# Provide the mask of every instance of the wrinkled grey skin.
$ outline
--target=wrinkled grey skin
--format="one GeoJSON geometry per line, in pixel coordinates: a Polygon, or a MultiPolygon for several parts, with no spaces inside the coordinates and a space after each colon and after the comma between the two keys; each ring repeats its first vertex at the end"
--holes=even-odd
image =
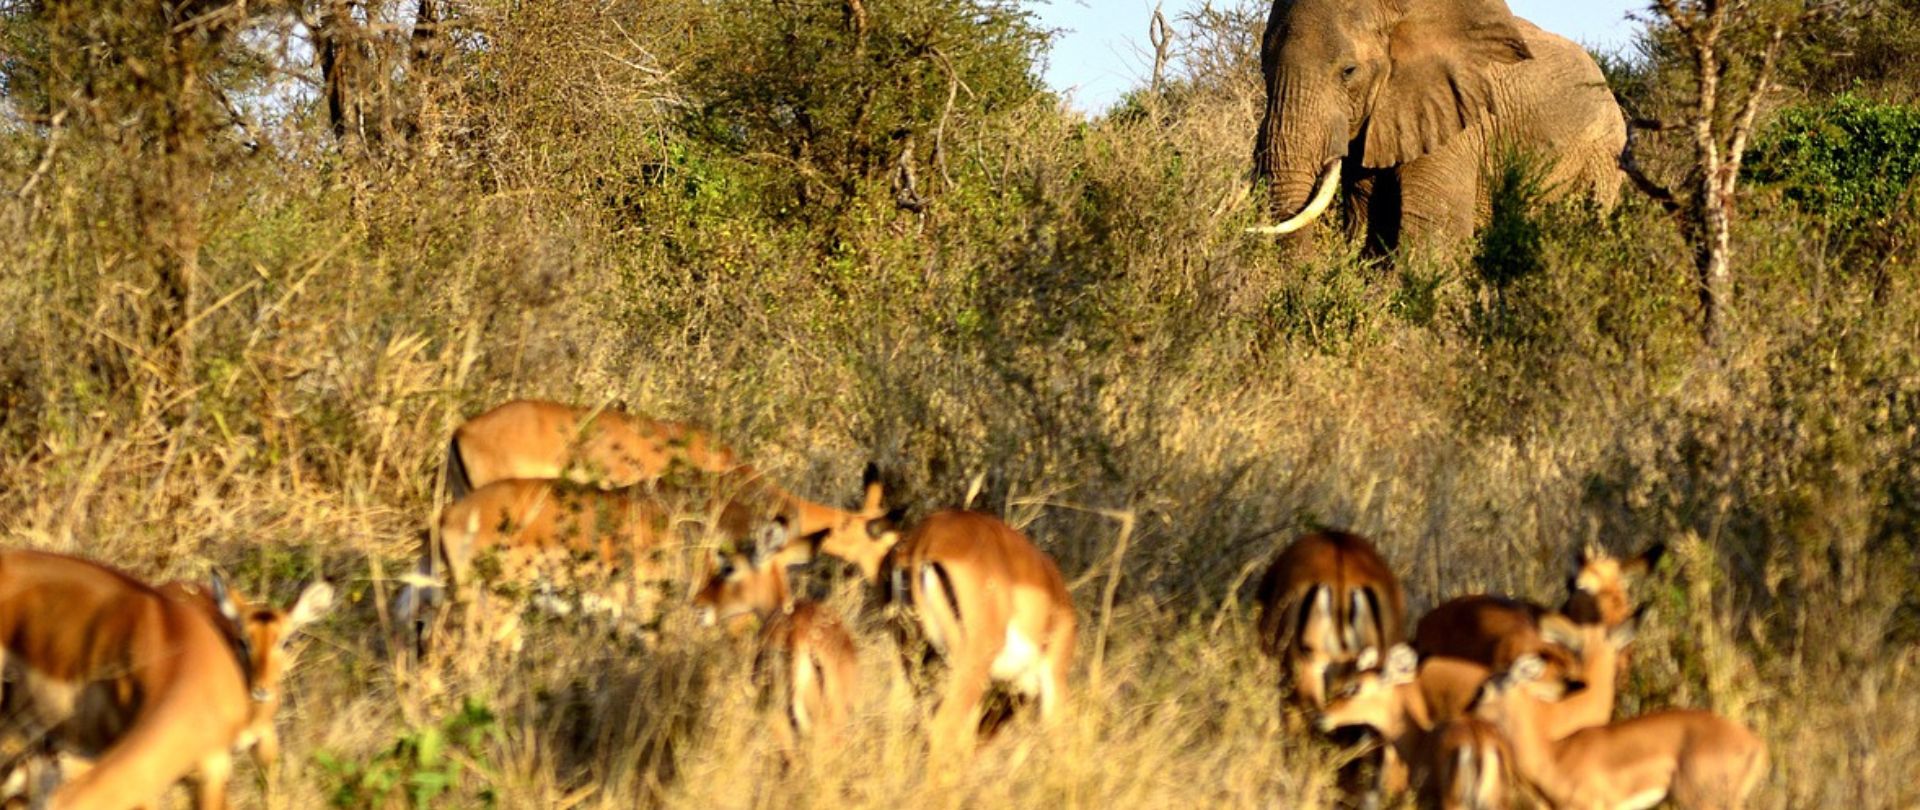
{"type": "Polygon", "coordinates": [[[1617,161],[1625,143],[1625,122],[1597,64],[1580,46],[1514,16],[1502,0],[1276,0],[1261,51],[1268,98],[1255,152],[1255,173],[1270,180],[1269,215],[1279,222],[1304,208],[1327,161],[1340,160],[1349,222],[1376,248],[1458,245],[1488,216],[1489,181],[1501,155],[1518,150],[1548,161],[1548,199],[1585,194],[1605,209],[1617,202],[1622,177],[1617,161]]]}

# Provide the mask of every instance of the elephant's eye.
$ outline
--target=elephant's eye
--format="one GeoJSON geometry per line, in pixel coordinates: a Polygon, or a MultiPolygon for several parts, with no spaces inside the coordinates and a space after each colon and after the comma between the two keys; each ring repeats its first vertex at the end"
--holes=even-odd
{"type": "Polygon", "coordinates": [[[1359,68],[1358,64],[1350,64],[1343,67],[1341,71],[1341,77],[1343,81],[1351,81],[1357,73],[1359,68]]]}

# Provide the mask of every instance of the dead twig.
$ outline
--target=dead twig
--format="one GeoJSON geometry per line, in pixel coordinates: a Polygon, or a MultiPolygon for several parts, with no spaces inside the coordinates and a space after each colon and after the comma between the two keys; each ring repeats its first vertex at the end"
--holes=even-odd
{"type": "Polygon", "coordinates": [[[62,109],[51,118],[46,148],[32,173],[15,194],[16,198],[25,199],[30,195],[50,171],[58,151],[61,138],[65,131],[63,125],[69,113],[68,109],[62,109]]]}
{"type": "Polygon", "coordinates": [[[1634,148],[1635,142],[1634,131],[1630,129],[1628,133],[1627,145],[1619,157],[1619,166],[1638,190],[1651,199],[1669,214],[1678,215],[1685,209],[1672,190],[1652,179],[1638,163],[1634,148]]]}

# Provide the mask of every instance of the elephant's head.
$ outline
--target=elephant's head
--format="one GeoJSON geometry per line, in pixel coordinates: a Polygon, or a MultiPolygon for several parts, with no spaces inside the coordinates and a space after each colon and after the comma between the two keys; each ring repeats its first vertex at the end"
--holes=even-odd
{"type": "Polygon", "coordinates": [[[1324,211],[1339,183],[1342,163],[1356,160],[1364,169],[1398,166],[1435,150],[1494,111],[1499,102],[1493,77],[1495,67],[1532,58],[1517,21],[1503,0],[1275,0],[1262,45],[1262,65],[1268,96],[1255,153],[1255,173],[1270,180],[1272,212],[1286,220],[1261,232],[1286,234],[1309,224],[1324,211]]]}

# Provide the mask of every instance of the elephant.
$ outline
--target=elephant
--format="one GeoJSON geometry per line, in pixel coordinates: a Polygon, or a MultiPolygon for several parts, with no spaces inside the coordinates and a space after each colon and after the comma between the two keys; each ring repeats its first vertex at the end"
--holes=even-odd
{"type": "Polygon", "coordinates": [[[1508,154],[1526,154],[1542,160],[1545,200],[1585,195],[1606,211],[1618,201],[1623,175],[1618,162],[1626,143],[1626,120],[1597,63],[1582,47],[1514,15],[1503,0],[1275,0],[1262,44],[1261,60],[1267,100],[1254,154],[1254,176],[1268,180],[1270,211],[1285,221],[1251,231],[1271,235],[1298,232],[1326,211],[1337,190],[1345,190],[1348,223],[1376,253],[1461,244],[1489,217],[1492,182],[1508,154]]]}

